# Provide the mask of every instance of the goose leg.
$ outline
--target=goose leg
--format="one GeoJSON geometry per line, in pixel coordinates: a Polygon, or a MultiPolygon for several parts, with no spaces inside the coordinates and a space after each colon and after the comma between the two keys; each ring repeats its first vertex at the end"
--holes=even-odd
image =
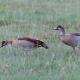
{"type": "Polygon", "coordinates": [[[32,55],[32,49],[24,49],[24,53],[28,56],[32,55]]]}
{"type": "Polygon", "coordinates": [[[76,55],[76,52],[75,47],[71,47],[73,48],[73,51],[76,55]]]}

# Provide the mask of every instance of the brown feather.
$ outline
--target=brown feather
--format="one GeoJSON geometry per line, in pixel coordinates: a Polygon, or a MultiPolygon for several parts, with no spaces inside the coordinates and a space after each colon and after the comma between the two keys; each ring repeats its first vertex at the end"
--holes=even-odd
{"type": "Polygon", "coordinates": [[[28,37],[24,37],[22,38],[18,38],[18,40],[25,40],[35,44],[36,45],[40,45],[44,43],[45,42],[43,42],[39,40],[33,39],[28,37]]]}
{"type": "Polygon", "coordinates": [[[70,46],[75,47],[75,43],[74,36],[70,35],[67,35],[63,36],[61,40],[62,40],[62,42],[70,46]]]}

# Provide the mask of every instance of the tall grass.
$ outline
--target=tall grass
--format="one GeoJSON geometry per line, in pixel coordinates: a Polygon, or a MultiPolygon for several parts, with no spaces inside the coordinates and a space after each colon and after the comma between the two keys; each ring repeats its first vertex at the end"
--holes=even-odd
{"type": "MultiPolygon", "coordinates": [[[[33,37],[44,41],[48,44],[49,48],[48,50],[41,48],[37,49],[32,51],[33,54],[29,56],[26,55],[25,52],[20,49],[17,49],[13,47],[9,46],[4,47],[0,49],[0,80],[79,80],[80,78],[80,56],[73,53],[72,49],[69,47],[65,45],[59,40],[57,36],[58,36],[57,33],[52,30],[52,27],[56,27],[59,24],[63,24],[65,27],[66,31],[71,32],[73,32],[80,31],[80,0],[5,0],[0,0],[0,40],[4,40],[7,39],[20,37],[27,36],[33,37]]],[[[76,52],[80,54],[80,52],[78,51],[76,52]]]]}

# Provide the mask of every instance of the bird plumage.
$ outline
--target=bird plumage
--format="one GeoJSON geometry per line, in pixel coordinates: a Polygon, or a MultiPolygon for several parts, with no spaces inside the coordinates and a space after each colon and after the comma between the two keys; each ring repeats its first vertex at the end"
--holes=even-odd
{"type": "Polygon", "coordinates": [[[71,35],[80,36],[80,33],[71,33],[71,35]]]}
{"type": "Polygon", "coordinates": [[[48,48],[47,44],[40,40],[35,39],[27,37],[23,37],[21,38],[20,38],[9,40],[2,41],[0,44],[1,44],[1,47],[5,46],[9,44],[16,47],[28,48],[31,49],[40,47],[44,47],[44,48],[48,49],[48,48]]]}
{"type": "Polygon", "coordinates": [[[70,46],[74,49],[76,48],[74,47],[79,47],[80,49],[80,33],[72,33],[66,34],[65,31],[64,27],[62,25],[58,25],[60,26],[57,26],[57,28],[53,30],[58,30],[60,32],[59,35],[60,38],[62,42],[69,46],[70,46]]]}

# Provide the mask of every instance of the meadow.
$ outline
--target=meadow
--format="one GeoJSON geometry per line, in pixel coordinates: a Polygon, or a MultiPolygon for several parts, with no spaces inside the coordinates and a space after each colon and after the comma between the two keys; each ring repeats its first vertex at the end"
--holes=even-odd
{"type": "MultiPolygon", "coordinates": [[[[25,53],[22,49],[16,49],[15,47],[7,46],[0,48],[0,80],[80,80],[80,55],[76,55],[73,51],[71,47],[65,45],[60,41],[58,37],[58,33],[52,30],[55,27],[59,24],[65,25],[64,26],[67,32],[80,32],[80,0],[0,0],[0,41],[12,38],[16,38],[18,37],[29,36],[38,39],[42,40],[48,44],[49,48],[49,49],[40,48],[32,50],[32,55],[28,56],[25,53]]],[[[80,52],[78,49],[77,53],[80,54],[80,52]]]]}

